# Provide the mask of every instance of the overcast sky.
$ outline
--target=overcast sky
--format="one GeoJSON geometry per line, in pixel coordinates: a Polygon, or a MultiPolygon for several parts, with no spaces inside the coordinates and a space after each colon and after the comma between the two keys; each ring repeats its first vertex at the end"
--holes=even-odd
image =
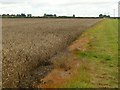
{"type": "Polygon", "coordinates": [[[41,16],[45,13],[52,14],[56,14],[60,16],[61,15],[70,15],[68,16],[75,14],[77,16],[98,16],[100,13],[105,14],[111,14],[109,15],[114,16],[114,8],[116,12],[116,16],[118,16],[118,1],[120,0],[0,0],[0,14],[4,14],[2,13],[8,14],[6,13],[11,14],[24,13],[29,14],[29,13],[34,15],[37,16],[41,16]]]}

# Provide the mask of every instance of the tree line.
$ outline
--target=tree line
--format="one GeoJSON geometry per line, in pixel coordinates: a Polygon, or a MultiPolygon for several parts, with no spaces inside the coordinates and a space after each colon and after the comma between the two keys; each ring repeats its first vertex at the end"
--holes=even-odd
{"type": "Polygon", "coordinates": [[[17,18],[22,17],[32,17],[32,14],[27,14],[27,15],[23,13],[19,14],[4,14],[0,15],[0,16],[5,17],[19,17],[17,18]]]}
{"type": "MultiPolygon", "coordinates": [[[[1,17],[5,18],[3,17],[11,18],[9,17],[13,18],[11,17],[15,18],[13,17],[20,18],[30,18],[35,17],[48,18],[76,18],[74,17],[79,18],[84,18],[82,17],[76,17],[74,13],[72,16],[58,16],[55,14],[46,14],[46,13],[42,16],[32,16],[32,14],[26,14],[22,13],[20,14],[4,14],[0,15],[0,17],[1,17]]],[[[110,18],[110,15],[106,15],[100,14],[99,17],[96,18],[110,18]]],[[[95,18],[95,17],[94,16],[94,18],[95,18]]]]}

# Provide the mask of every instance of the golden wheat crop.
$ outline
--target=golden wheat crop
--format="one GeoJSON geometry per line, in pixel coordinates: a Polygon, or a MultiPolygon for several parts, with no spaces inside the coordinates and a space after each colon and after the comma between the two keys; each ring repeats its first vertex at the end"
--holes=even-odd
{"type": "Polygon", "coordinates": [[[23,77],[25,77],[25,74],[30,72],[32,70],[39,66],[42,62],[49,59],[54,55],[61,51],[62,50],[66,47],[82,33],[82,31],[94,24],[99,20],[95,19],[3,19],[3,27],[2,25],[3,31],[3,87],[9,87],[7,88],[14,87],[12,88],[18,87],[20,82],[23,77]]]}

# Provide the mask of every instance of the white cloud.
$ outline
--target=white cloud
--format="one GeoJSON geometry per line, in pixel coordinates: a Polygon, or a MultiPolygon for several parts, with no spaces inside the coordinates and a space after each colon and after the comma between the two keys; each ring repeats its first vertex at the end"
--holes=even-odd
{"type": "Polygon", "coordinates": [[[113,15],[113,9],[116,9],[116,17],[117,15],[117,10],[118,6],[117,4],[119,0],[0,0],[0,14],[7,13],[11,13],[9,14],[16,13],[14,14],[21,13],[32,13],[34,15],[43,15],[45,13],[54,13],[52,14],[56,13],[58,15],[69,15],[76,14],[78,16],[97,16],[101,13],[105,14],[103,13],[110,14],[112,17],[113,15]]]}

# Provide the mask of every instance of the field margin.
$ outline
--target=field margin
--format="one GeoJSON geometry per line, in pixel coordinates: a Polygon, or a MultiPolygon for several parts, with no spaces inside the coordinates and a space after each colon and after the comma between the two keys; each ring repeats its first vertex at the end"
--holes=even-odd
{"type": "Polygon", "coordinates": [[[118,72],[118,86],[120,89],[120,18],[118,18],[118,67],[119,65],[118,72]]]}

